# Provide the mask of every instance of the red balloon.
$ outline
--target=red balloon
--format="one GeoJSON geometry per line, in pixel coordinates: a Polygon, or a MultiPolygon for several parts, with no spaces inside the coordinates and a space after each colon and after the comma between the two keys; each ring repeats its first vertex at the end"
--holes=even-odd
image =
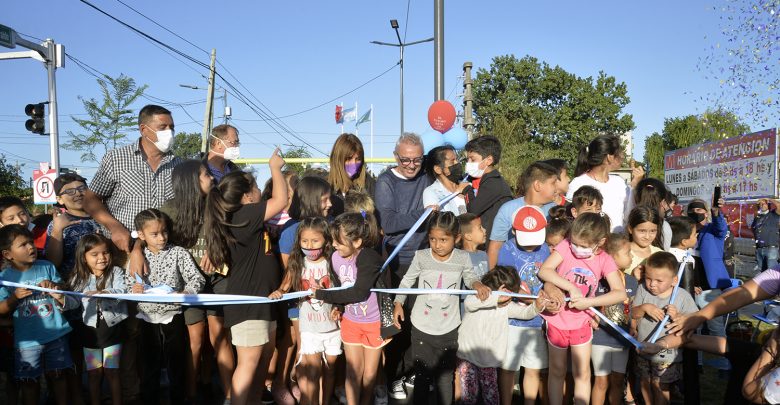
{"type": "Polygon", "coordinates": [[[432,128],[443,134],[453,127],[456,117],[456,111],[453,105],[449,102],[445,100],[440,100],[433,103],[428,110],[428,121],[432,128]]]}

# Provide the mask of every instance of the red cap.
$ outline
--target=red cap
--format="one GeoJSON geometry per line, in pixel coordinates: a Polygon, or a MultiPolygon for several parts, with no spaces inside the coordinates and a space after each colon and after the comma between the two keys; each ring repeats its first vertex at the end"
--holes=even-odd
{"type": "Polygon", "coordinates": [[[546,233],[545,230],[547,223],[546,217],[539,207],[530,205],[526,205],[518,209],[514,214],[513,227],[516,239],[519,246],[538,246],[545,242],[546,233]]]}

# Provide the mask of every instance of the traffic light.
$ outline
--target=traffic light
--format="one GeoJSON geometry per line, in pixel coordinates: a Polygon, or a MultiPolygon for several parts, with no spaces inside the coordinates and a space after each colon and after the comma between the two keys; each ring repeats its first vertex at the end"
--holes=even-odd
{"type": "Polygon", "coordinates": [[[35,104],[27,104],[25,108],[25,114],[31,118],[26,121],[25,126],[27,130],[37,134],[44,135],[45,129],[45,122],[43,117],[45,113],[44,108],[44,103],[39,103],[35,104]]]}

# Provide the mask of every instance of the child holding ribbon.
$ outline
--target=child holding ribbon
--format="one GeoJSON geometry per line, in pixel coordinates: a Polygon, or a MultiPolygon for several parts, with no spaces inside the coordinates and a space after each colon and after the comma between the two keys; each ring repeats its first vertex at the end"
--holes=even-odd
{"type": "Polygon", "coordinates": [[[343,342],[347,366],[346,391],[348,405],[367,405],[374,402],[374,388],[383,348],[389,341],[382,338],[381,331],[380,308],[376,293],[371,292],[380,274],[382,259],[374,248],[378,235],[376,228],[371,225],[376,223],[368,219],[371,213],[342,213],[335,219],[330,228],[335,251],[331,258],[332,267],[340,283],[351,287],[338,290],[330,290],[318,289],[314,291],[314,298],[333,304],[346,304],[341,322],[341,338],[343,342]]]}
{"type": "MultiPolygon", "coordinates": [[[[411,312],[413,357],[415,366],[415,388],[413,398],[413,404],[429,404],[427,386],[434,385],[438,393],[437,404],[451,404],[453,400],[453,381],[457,358],[456,353],[458,345],[458,327],[460,323],[459,296],[450,294],[425,294],[417,297],[411,312]]],[[[399,289],[410,288],[416,284],[423,289],[458,289],[462,282],[467,286],[476,290],[478,298],[484,302],[488,297],[491,291],[476,278],[468,253],[454,247],[459,237],[459,224],[455,215],[450,212],[436,212],[429,217],[428,238],[431,248],[417,251],[407,272],[401,281],[399,289]]],[[[398,328],[404,318],[403,304],[407,296],[400,294],[395,297],[394,319],[398,328]]]]}
{"type": "MultiPolygon", "coordinates": [[[[311,404],[326,403],[326,400],[320,401],[320,393],[325,400],[333,395],[335,364],[338,356],[342,353],[340,333],[337,322],[341,313],[336,307],[313,298],[306,298],[299,303],[299,333],[298,337],[300,358],[296,361],[300,364],[298,371],[298,382],[301,389],[301,404],[311,404]]],[[[329,288],[339,281],[330,267],[330,259],[333,248],[327,220],[321,217],[309,217],[302,220],[298,225],[293,248],[288,259],[286,280],[290,280],[289,291],[303,291],[311,289],[329,288]]],[[[287,291],[279,289],[268,297],[277,300],[287,291]]]]}
{"type": "MultiPolygon", "coordinates": [[[[122,322],[128,317],[128,309],[125,300],[101,299],[84,298],[80,302],[83,321],[76,330],[83,346],[83,354],[88,376],[91,403],[101,403],[101,388],[103,375],[109,381],[113,404],[121,404],[121,382],[119,376],[120,359],[124,337],[122,322]]],[[[109,239],[99,234],[89,234],[80,239],[74,252],[75,262],[68,284],[71,290],[89,295],[101,293],[126,293],[127,289],[124,282],[124,269],[113,265],[111,249],[113,245],[109,239]]],[[[66,300],[70,303],[73,301],[69,295],[66,300]]]]}
{"type": "MultiPolygon", "coordinates": [[[[687,291],[679,288],[675,302],[670,302],[674,286],[678,284],[678,262],[673,254],[666,252],[657,252],[647,258],[644,268],[644,283],[639,288],[632,304],[632,318],[638,321],[638,339],[643,340],[651,336],[667,313],[673,320],[680,314],[693,313],[698,309],[693,299],[687,291]]],[[[642,395],[646,404],[664,404],[670,402],[670,386],[682,377],[682,352],[672,348],[680,345],[681,337],[668,336],[659,342],[664,350],[652,355],[646,354],[637,357],[636,369],[641,381],[642,395]]],[[[662,336],[667,331],[661,331],[662,336]]]]}
{"type": "Polygon", "coordinates": [[[586,310],[591,307],[610,305],[622,302],[626,299],[625,288],[614,261],[603,249],[610,231],[609,219],[604,215],[593,213],[583,213],[573,222],[569,237],[561,241],[542,266],[537,276],[544,281],[553,284],[568,293],[571,299],[570,303],[557,314],[542,314],[547,322],[547,335],[549,354],[549,366],[548,389],[550,404],[557,405],[563,402],[563,383],[567,370],[567,355],[570,349],[575,383],[574,395],[576,404],[586,404],[590,401],[591,387],[591,375],[590,368],[592,329],[590,324],[591,316],[586,310]],[[611,291],[598,297],[594,297],[600,279],[606,279],[611,291]]]}

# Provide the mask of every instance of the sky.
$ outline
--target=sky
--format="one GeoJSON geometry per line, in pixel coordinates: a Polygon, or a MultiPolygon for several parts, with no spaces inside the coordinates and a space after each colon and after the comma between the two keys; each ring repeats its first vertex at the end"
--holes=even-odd
{"type": "MultiPolygon", "coordinates": [[[[390,157],[399,129],[399,80],[398,49],[370,44],[372,40],[396,42],[389,20],[397,18],[407,42],[433,37],[433,0],[386,1],[294,2],[146,0],[122,1],[198,47],[192,46],[115,0],[93,0],[96,6],[155,38],[206,64],[214,47],[225,78],[267,110],[280,117],[303,111],[336,98],[322,107],[281,120],[293,134],[327,153],[342,128],[334,122],[334,106],[342,102],[346,108],[357,104],[361,114],[374,105],[374,157],[390,157]],[[337,98],[389,70],[350,94],[337,98]]],[[[663,0],[654,2],[506,1],[477,2],[445,1],[445,97],[462,110],[462,64],[471,60],[475,69],[488,68],[493,57],[506,54],[529,55],[583,77],[596,76],[600,70],[627,84],[630,103],[624,110],[634,118],[634,157],[642,161],[645,137],[662,130],[664,119],[703,112],[709,105],[702,99],[719,88],[718,82],[701,71],[698,62],[711,48],[719,33],[718,0],[700,1],[663,0]]],[[[122,73],[148,86],[146,95],[183,105],[169,104],[178,132],[201,132],[206,91],[183,88],[179,84],[207,87],[207,69],[175,56],[78,0],[47,1],[45,12],[33,11],[26,0],[4,1],[0,22],[29,37],[51,38],[65,46],[66,52],[101,73],[116,76],[122,73]]],[[[0,150],[12,165],[18,161],[26,178],[40,162],[49,161],[49,138],[25,131],[24,105],[47,99],[46,71],[41,63],[30,59],[0,60],[0,150]]],[[[433,43],[410,46],[405,51],[405,130],[421,133],[430,129],[426,111],[434,100],[433,43]]],[[[276,145],[302,145],[292,134],[274,128],[231,95],[227,96],[234,124],[241,130],[241,157],[268,157],[276,145]]],[[[80,131],[71,116],[83,117],[81,98],[101,98],[96,80],[70,60],[57,73],[60,143],[68,141],[67,131],[80,131]]],[[[79,168],[88,179],[95,173],[97,162],[80,162],[80,153],[61,149],[61,167],[79,168]]],[[[359,133],[369,155],[369,124],[363,124],[359,133]]],[[[215,100],[215,116],[221,116],[222,100],[215,100]]],[[[132,107],[139,109],[150,100],[140,98],[132,107]]],[[[137,139],[138,131],[131,131],[127,140],[137,139]]],[[[347,123],[344,131],[354,131],[354,124],[347,123]]],[[[313,157],[324,156],[312,150],[313,157]]]]}

